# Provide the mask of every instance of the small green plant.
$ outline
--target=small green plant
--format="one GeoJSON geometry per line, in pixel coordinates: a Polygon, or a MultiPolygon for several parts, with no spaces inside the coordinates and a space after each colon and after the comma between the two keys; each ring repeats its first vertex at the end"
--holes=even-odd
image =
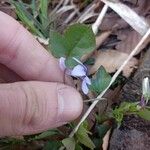
{"type": "Polygon", "coordinates": [[[15,8],[16,9],[16,13],[21,21],[28,29],[30,31],[35,35],[43,39],[48,39],[49,37],[50,29],[52,28],[54,21],[52,20],[51,19],[48,13],[48,8],[49,0],[43,0],[35,1],[37,0],[32,0],[30,4],[25,3],[20,0],[19,1],[13,0],[11,0],[11,2],[15,8]]]}
{"type": "Polygon", "coordinates": [[[142,94],[140,102],[136,102],[132,103],[126,102],[121,103],[121,105],[113,110],[112,113],[113,117],[114,117],[118,124],[118,126],[120,126],[124,116],[126,115],[130,115],[133,114],[137,115],[146,120],[150,121],[150,107],[147,106],[147,104],[150,98],[150,90],[149,81],[148,77],[147,77],[143,79],[142,88],[142,90],[143,94],[142,94]]]}

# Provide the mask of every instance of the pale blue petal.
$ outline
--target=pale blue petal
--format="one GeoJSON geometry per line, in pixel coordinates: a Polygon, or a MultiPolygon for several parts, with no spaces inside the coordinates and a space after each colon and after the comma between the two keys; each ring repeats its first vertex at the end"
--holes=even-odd
{"type": "Polygon", "coordinates": [[[81,77],[86,76],[86,72],[83,66],[82,65],[78,65],[74,67],[71,73],[72,76],[77,77],[81,77]]]}
{"type": "Polygon", "coordinates": [[[62,71],[64,71],[66,68],[65,62],[66,58],[62,57],[59,59],[59,65],[62,71]]]}
{"type": "Polygon", "coordinates": [[[87,73],[87,68],[81,61],[74,57],[73,58],[74,60],[84,67],[84,68],[87,73]]]}
{"type": "Polygon", "coordinates": [[[89,91],[89,89],[87,85],[86,80],[83,80],[82,83],[82,88],[81,86],[83,93],[87,95],[89,91]]]}
{"type": "Polygon", "coordinates": [[[87,84],[91,85],[91,81],[90,78],[86,76],[83,80],[85,80],[86,84],[87,84]]]}

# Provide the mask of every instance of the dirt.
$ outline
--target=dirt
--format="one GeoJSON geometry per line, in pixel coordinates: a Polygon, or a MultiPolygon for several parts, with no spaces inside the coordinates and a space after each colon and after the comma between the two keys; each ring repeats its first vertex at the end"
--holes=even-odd
{"type": "Polygon", "coordinates": [[[136,116],[129,116],[125,117],[121,127],[119,129],[115,129],[113,133],[111,138],[109,150],[148,150],[150,146],[150,123],[145,121],[142,119],[136,116]]]}
{"type": "MultiPolygon", "coordinates": [[[[142,119],[137,116],[126,116],[124,119],[122,124],[120,128],[118,129],[114,129],[114,130],[111,137],[110,142],[109,150],[148,150],[150,146],[150,122],[146,121],[142,119]]],[[[141,97],[141,91],[142,79],[146,76],[150,77],[150,47],[145,54],[145,55],[143,58],[139,68],[136,72],[134,76],[130,79],[129,80],[123,88],[123,89],[120,96],[119,101],[128,101],[130,102],[139,101],[141,97]]]]}

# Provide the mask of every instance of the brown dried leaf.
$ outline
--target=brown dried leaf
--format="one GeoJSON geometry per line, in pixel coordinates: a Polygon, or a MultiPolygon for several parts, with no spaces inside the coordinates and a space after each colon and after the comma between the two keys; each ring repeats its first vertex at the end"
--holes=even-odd
{"type": "MultiPolygon", "coordinates": [[[[119,40],[122,40],[116,45],[116,49],[121,52],[128,53],[128,54],[131,53],[131,52],[135,47],[138,43],[142,37],[142,36],[135,31],[133,30],[128,29],[124,29],[124,30],[117,31],[116,34],[119,40]]],[[[136,55],[140,52],[141,52],[142,49],[144,49],[150,40],[149,38],[148,40],[146,40],[139,50],[137,52],[135,55],[136,55]]]]}
{"type": "Polygon", "coordinates": [[[99,35],[96,37],[96,49],[102,45],[104,41],[108,38],[112,31],[105,31],[103,32],[99,35]]]}
{"type": "Polygon", "coordinates": [[[116,89],[111,90],[113,89],[109,89],[106,93],[104,97],[108,100],[108,107],[111,107],[113,105],[111,104],[118,103],[118,99],[120,94],[121,89],[122,89],[121,85],[118,86],[114,88],[116,89]]]}
{"type": "Polygon", "coordinates": [[[110,30],[114,29],[115,26],[115,29],[120,29],[125,27],[129,25],[116,14],[117,13],[112,12],[107,14],[106,14],[104,18],[100,27],[100,30],[106,31],[104,30],[110,30]]]}
{"type": "MultiPolygon", "coordinates": [[[[99,51],[97,54],[95,60],[96,58],[95,64],[90,68],[89,72],[90,74],[94,74],[99,68],[101,65],[105,67],[106,70],[110,73],[112,73],[116,71],[127,58],[128,56],[128,54],[121,52],[119,52],[115,50],[107,50],[105,51],[99,51]]],[[[124,68],[123,70],[123,74],[125,77],[129,77],[133,70],[133,69],[137,67],[138,61],[136,58],[132,58],[129,62],[124,68]]]]}

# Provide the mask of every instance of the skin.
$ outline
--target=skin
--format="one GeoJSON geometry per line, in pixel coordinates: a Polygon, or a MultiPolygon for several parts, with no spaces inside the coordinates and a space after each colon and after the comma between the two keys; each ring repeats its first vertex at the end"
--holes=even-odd
{"type": "MultiPolygon", "coordinates": [[[[9,16],[0,11],[0,83],[1,81],[0,90],[0,137],[16,135],[25,135],[38,133],[46,130],[52,128],[60,126],[77,118],[81,113],[83,105],[81,96],[74,88],[68,85],[63,85],[63,73],[60,69],[57,60],[41,46],[29,32],[21,25],[16,21],[9,16]]],[[[70,84],[70,79],[66,78],[68,84],[70,84]]]]}

